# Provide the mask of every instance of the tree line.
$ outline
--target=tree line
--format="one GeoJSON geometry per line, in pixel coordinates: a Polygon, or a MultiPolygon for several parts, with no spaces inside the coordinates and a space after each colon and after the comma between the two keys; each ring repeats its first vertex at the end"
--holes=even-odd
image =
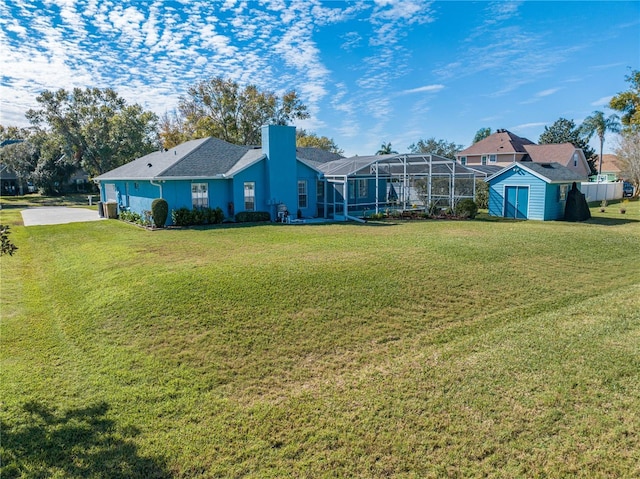
{"type": "MultiPolygon", "coordinates": [[[[192,85],[180,99],[176,111],[159,117],[138,104],[129,104],[113,90],[93,88],[51,91],[45,91],[36,98],[39,107],[25,112],[30,127],[0,126],[0,161],[13,170],[22,182],[31,181],[43,194],[56,194],[76,169],[82,168],[90,177],[94,177],[160,148],[169,148],[188,140],[210,136],[240,145],[260,145],[260,127],[265,124],[288,124],[309,117],[308,109],[293,89],[280,95],[267,91],[261,91],[254,85],[241,86],[233,80],[217,77],[192,85]]],[[[631,89],[612,97],[609,107],[622,113],[622,117],[595,112],[580,125],[569,119],[561,118],[545,129],[538,140],[538,144],[571,143],[583,150],[594,173],[600,172],[606,132],[621,132],[621,140],[616,153],[625,166],[627,176],[639,187],[638,163],[640,108],[640,71],[633,71],[626,77],[631,89]],[[588,144],[594,134],[600,139],[600,155],[596,153],[588,144]]],[[[408,147],[410,153],[434,154],[453,159],[465,146],[442,139],[431,138],[419,140],[408,147]]],[[[333,139],[302,130],[297,131],[297,146],[315,147],[342,154],[333,139]]],[[[477,131],[471,143],[482,140],[493,132],[486,126],[477,131]]],[[[390,143],[383,143],[377,154],[396,153],[390,143]]]]}

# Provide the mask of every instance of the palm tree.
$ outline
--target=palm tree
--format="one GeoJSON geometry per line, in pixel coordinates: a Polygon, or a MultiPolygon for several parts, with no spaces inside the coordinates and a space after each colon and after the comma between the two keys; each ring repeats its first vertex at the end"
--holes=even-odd
{"type": "Polygon", "coordinates": [[[376,151],[376,155],[397,154],[398,152],[393,150],[390,142],[386,143],[382,143],[380,150],[376,151]]]}
{"type": "Polygon", "coordinates": [[[598,174],[600,177],[601,173],[603,154],[603,147],[605,139],[605,134],[608,132],[618,133],[620,130],[620,124],[618,115],[612,114],[606,119],[603,112],[599,111],[594,111],[593,114],[585,119],[580,128],[581,132],[586,137],[587,141],[591,139],[594,134],[597,134],[600,140],[600,150],[598,174]]]}

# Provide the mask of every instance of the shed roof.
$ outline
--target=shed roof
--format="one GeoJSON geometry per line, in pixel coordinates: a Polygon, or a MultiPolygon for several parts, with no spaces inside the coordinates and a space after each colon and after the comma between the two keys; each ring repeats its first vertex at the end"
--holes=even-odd
{"type": "Polygon", "coordinates": [[[550,163],[522,162],[515,162],[510,165],[484,180],[488,182],[517,167],[548,183],[569,183],[582,181],[584,178],[573,170],[562,165],[556,162],[550,163]]]}

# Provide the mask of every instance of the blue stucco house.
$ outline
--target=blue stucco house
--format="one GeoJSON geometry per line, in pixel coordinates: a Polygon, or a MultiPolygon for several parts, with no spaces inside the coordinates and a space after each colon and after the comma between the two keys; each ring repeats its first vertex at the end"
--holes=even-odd
{"type": "Polygon", "coordinates": [[[577,182],[578,188],[584,177],[577,172],[558,163],[540,163],[528,161],[526,162],[515,162],[485,179],[489,184],[489,215],[493,216],[518,219],[557,220],[563,219],[567,196],[573,182],[577,182]]]}
{"type": "Polygon", "coordinates": [[[318,212],[318,198],[322,199],[324,186],[321,180],[322,175],[317,166],[321,163],[341,158],[336,154],[313,148],[296,148],[296,132],[293,126],[270,125],[262,127],[262,145],[254,147],[236,145],[211,137],[188,141],[168,150],[157,151],[128,163],[95,178],[100,187],[101,202],[115,202],[120,210],[124,209],[141,214],[151,208],[152,200],[163,197],[168,203],[170,211],[178,208],[220,207],[228,218],[242,211],[267,211],[274,220],[278,212],[286,208],[292,216],[299,212],[306,217],[316,216],[318,212]]]}

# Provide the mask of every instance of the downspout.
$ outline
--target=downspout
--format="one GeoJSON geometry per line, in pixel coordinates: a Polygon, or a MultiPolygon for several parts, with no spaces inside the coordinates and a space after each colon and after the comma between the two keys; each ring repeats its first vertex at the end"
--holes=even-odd
{"type": "Polygon", "coordinates": [[[160,194],[159,198],[163,198],[163,193],[162,184],[160,183],[154,183],[154,180],[150,180],[150,184],[159,188],[160,194]]]}

